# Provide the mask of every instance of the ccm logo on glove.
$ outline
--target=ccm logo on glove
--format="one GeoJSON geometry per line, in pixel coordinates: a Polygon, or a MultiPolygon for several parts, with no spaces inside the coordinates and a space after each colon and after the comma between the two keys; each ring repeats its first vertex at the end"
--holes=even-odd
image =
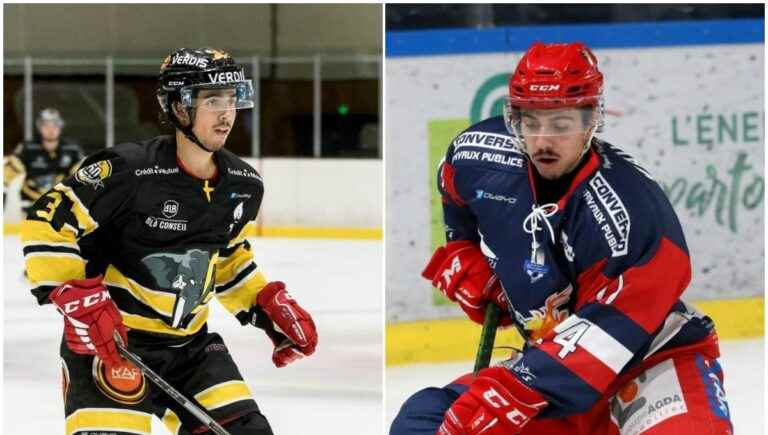
{"type": "MultiPolygon", "coordinates": [[[[111,298],[108,292],[105,290],[99,293],[86,296],[79,300],[76,300],[63,304],[62,308],[65,314],[69,314],[75,311],[82,305],[83,308],[87,308],[97,304],[100,302],[111,298]]],[[[63,291],[67,289],[65,288],[61,290],[63,291]]],[[[62,286],[64,287],[70,287],[68,286],[62,286]]]]}

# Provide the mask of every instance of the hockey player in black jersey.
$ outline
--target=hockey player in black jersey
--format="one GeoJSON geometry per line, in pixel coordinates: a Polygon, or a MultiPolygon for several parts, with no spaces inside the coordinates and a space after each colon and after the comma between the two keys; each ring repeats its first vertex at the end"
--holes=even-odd
{"type": "Polygon", "coordinates": [[[207,332],[208,302],[215,297],[243,324],[272,325],[289,338],[276,341],[272,359],[278,368],[314,352],[318,337],[311,317],[287,292],[282,282],[268,282],[253,260],[246,225],[256,218],[264,192],[261,176],[244,161],[223,148],[235,120],[236,110],[253,107],[253,89],[243,70],[225,51],[209,49],[177,49],[162,63],[157,97],[164,115],[175,128],[175,134],[137,143],[124,143],[89,156],[77,172],[51,189],[33,205],[21,228],[27,272],[34,286],[32,291],[40,304],[53,303],[63,315],[65,328],[61,349],[67,434],[150,434],[153,413],[175,434],[205,433],[206,429],[193,416],[144,379],[138,369],[119,357],[112,333],[120,333],[132,351],[175,388],[202,407],[231,434],[272,434],[271,427],[260,411],[219,334],[207,332]]]}
{"type": "Polygon", "coordinates": [[[29,142],[19,143],[12,154],[4,162],[4,184],[5,190],[19,176],[23,177],[20,194],[22,211],[26,213],[31,204],[56,184],[74,172],[84,157],[81,147],[75,143],[64,142],[61,138],[61,133],[65,123],[58,110],[51,108],[46,108],[39,113],[36,122],[36,126],[39,133],[39,139],[29,142]]]}

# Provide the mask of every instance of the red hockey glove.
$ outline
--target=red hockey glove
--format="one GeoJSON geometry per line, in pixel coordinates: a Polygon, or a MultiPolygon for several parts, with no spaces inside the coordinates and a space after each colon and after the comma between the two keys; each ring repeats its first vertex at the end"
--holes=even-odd
{"type": "Polygon", "coordinates": [[[511,435],[518,434],[528,421],[540,411],[547,403],[539,393],[525,385],[504,367],[493,367],[481,370],[478,375],[471,383],[469,389],[456,400],[447,411],[443,422],[437,432],[438,435],[511,435]]]}
{"type": "Polygon", "coordinates": [[[109,366],[120,363],[120,357],[112,334],[116,329],[127,344],[126,329],[122,322],[122,318],[109,293],[103,285],[100,277],[83,280],[70,280],[53,290],[48,298],[55,304],[64,317],[64,335],[66,344],[71,351],[79,354],[96,355],[104,361],[109,366]]]}
{"type": "Polygon", "coordinates": [[[278,330],[287,336],[288,340],[280,340],[273,334],[268,334],[272,340],[275,347],[272,358],[274,363],[277,367],[282,367],[296,360],[314,353],[318,341],[318,337],[314,322],[309,314],[302,308],[298,304],[285,289],[285,283],[276,281],[267,284],[259,293],[257,297],[257,304],[274,324],[278,330]]]}
{"type": "MultiPolygon", "coordinates": [[[[447,243],[445,247],[439,247],[435,252],[422,273],[423,277],[432,281],[433,285],[440,290],[449,300],[457,302],[470,319],[480,324],[484,323],[486,302],[492,300],[501,307],[504,314],[508,314],[510,310],[500,284],[496,279],[482,252],[474,242],[468,241],[455,241],[447,243]]],[[[511,318],[507,315],[502,315],[501,326],[508,326],[511,322],[511,318]]]]}

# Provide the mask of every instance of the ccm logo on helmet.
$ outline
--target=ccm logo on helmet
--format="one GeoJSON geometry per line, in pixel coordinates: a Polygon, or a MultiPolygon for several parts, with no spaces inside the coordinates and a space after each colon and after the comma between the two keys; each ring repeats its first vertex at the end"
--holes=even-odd
{"type": "Polygon", "coordinates": [[[556,84],[552,85],[530,85],[530,90],[533,91],[556,91],[560,89],[560,85],[559,84],[556,84]]]}
{"type": "Polygon", "coordinates": [[[224,72],[213,74],[208,73],[208,77],[211,83],[216,83],[220,84],[232,82],[243,81],[245,80],[243,71],[236,71],[234,72],[224,72]]]}
{"type": "Polygon", "coordinates": [[[105,290],[99,293],[87,296],[81,299],[72,301],[64,304],[63,308],[65,313],[70,313],[78,309],[81,305],[85,308],[92,306],[110,298],[109,292],[105,290]]]}

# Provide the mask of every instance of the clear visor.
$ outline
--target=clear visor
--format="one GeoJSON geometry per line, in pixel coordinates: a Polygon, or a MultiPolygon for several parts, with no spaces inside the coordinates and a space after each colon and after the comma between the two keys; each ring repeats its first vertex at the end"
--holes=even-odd
{"type": "Polygon", "coordinates": [[[582,135],[594,130],[600,125],[600,110],[593,106],[577,107],[559,107],[552,105],[547,108],[533,108],[517,105],[515,101],[509,99],[504,106],[504,119],[509,131],[521,139],[530,139],[536,137],[548,137],[582,135]]]}
{"type": "Polygon", "coordinates": [[[242,81],[224,84],[214,87],[210,85],[200,85],[186,86],[180,90],[182,104],[186,107],[193,107],[197,110],[218,112],[223,111],[254,108],[254,93],[251,80],[242,81]]]}

